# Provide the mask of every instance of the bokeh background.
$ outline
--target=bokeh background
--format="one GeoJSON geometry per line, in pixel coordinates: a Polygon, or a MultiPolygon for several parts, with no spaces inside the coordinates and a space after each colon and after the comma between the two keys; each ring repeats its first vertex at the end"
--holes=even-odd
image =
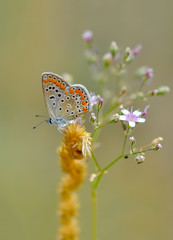
{"type": "MultiPolygon", "coordinates": [[[[58,73],[69,72],[74,76],[75,82],[83,84],[91,91],[97,92],[97,88],[90,76],[83,54],[84,45],[80,37],[84,30],[91,29],[94,33],[94,40],[99,46],[102,55],[106,52],[111,41],[115,40],[123,49],[127,46],[134,47],[139,43],[143,45],[143,50],[134,66],[147,65],[154,68],[154,78],[150,88],[155,88],[160,85],[167,85],[172,86],[173,52],[172,44],[173,40],[173,0],[148,0],[144,1],[140,0],[48,0],[29,1],[23,0],[9,1],[1,0],[0,17],[0,75],[0,108],[1,112],[0,125],[0,239],[5,240],[40,240],[55,239],[58,225],[56,214],[56,208],[59,200],[55,190],[62,175],[57,162],[58,158],[56,150],[60,144],[62,136],[55,127],[44,124],[35,130],[31,129],[39,120],[34,118],[34,114],[47,114],[42,92],[40,76],[43,71],[50,71],[58,73]]],[[[153,240],[173,239],[173,192],[172,125],[172,93],[164,97],[151,98],[147,121],[136,128],[134,134],[139,144],[146,144],[156,137],[160,136],[164,137],[163,148],[160,152],[152,152],[147,154],[145,164],[137,165],[133,159],[123,160],[116,164],[103,179],[98,192],[98,240],[106,239],[153,240]]],[[[100,139],[101,147],[96,153],[101,165],[104,166],[118,154],[123,140],[123,134],[119,124],[113,127],[105,128],[100,139]]],[[[81,203],[80,219],[81,231],[81,239],[86,240],[91,239],[91,207],[90,184],[87,180],[83,187],[79,192],[81,203]]],[[[89,171],[93,171],[93,163],[89,160],[89,171]]]]}

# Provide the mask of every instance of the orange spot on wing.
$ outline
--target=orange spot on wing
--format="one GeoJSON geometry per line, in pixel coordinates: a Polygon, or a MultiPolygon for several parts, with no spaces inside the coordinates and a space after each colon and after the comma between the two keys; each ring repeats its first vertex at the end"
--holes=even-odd
{"type": "Polygon", "coordinates": [[[83,111],[86,112],[87,112],[87,109],[84,107],[83,106],[83,111]]]}
{"type": "Polygon", "coordinates": [[[65,85],[61,84],[60,88],[63,89],[67,88],[66,87],[65,85]]]}
{"type": "Polygon", "coordinates": [[[43,79],[43,82],[46,83],[47,83],[48,80],[47,79],[43,79]]]}
{"type": "Polygon", "coordinates": [[[83,105],[87,105],[87,104],[84,100],[82,103],[83,105]]]}
{"type": "Polygon", "coordinates": [[[77,93],[81,92],[77,89],[74,91],[77,93]]]}
{"type": "Polygon", "coordinates": [[[52,82],[52,78],[48,78],[48,81],[51,82],[52,82]]]}
{"type": "Polygon", "coordinates": [[[82,96],[84,94],[80,91],[79,90],[79,95],[82,96]]]}
{"type": "Polygon", "coordinates": [[[81,100],[85,100],[85,97],[83,96],[81,96],[81,100]]]}
{"type": "Polygon", "coordinates": [[[56,82],[55,78],[52,82],[55,84],[56,84],[57,80],[56,82]]]}
{"type": "Polygon", "coordinates": [[[57,82],[56,85],[59,86],[62,84],[59,82],[57,82]]]}
{"type": "Polygon", "coordinates": [[[74,92],[73,88],[72,90],[71,88],[69,91],[70,94],[73,94],[74,92]]]}
{"type": "Polygon", "coordinates": [[[66,95],[69,93],[66,91],[65,94],[66,95]]]}

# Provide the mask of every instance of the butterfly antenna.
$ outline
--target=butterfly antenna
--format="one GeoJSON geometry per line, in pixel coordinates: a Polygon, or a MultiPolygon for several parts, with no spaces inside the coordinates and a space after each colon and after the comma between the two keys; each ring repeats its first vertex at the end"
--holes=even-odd
{"type": "Polygon", "coordinates": [[[35,117],[44,117],[48,118],[48,116],[42,115],[35,115],[35,117]]]}
{"type": "Polygon", "coordinates": [[[49,121],[46,119],[40,122],[40,123],[33,127],[33,129],[37,129],[36,128],[43,123],[49,121]]]}

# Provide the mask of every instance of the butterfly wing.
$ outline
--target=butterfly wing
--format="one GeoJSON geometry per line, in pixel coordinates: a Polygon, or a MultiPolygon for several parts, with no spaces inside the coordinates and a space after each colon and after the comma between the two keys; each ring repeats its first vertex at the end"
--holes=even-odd
{"type": "Polygon", "coordinates": [[[50,116],[54,121],[61,122],[61,121],[67,123],[75,119],[79,116],[83,115],[89,111],[91,107],[91,102],[89,93],[87,89],[82,85],[78,84],[72,85],[60,76],[56,74],[47,72],[42,74],[42,83],[45,100],[50,116]]]}
{"type": "Polygon", "coordinates": [[[87,89],[82,85],[78,84],[74,84],[76,85],[72,85],[66,92],[65,90],[65,94],[61,96],[60,100],[61,102],[60,106],[56,109],[56,115],[59,116],[63,116],[64,120],[67,122],[68,122],[77,118],[78,117],[83,115],[89,111],[90,111],[91,106],[91,102],[89,93],[87,89]]]}
{"type": "Polygon", "coordinates": [[[56,120],[57,118],[56,114],[56,110],[58,106],[60,100],[60,96],[63,95],[64,89],[65,89],[63,84],[62,86],[62,80],[65,84],[66,83],[67,88],[68,87],[72,86],[60,76],[54,73],[48,72],[44,72],[42,75],[42,82],[43,92],[45,100],[46,105],[50,116],[53,120],[56,120]]]}

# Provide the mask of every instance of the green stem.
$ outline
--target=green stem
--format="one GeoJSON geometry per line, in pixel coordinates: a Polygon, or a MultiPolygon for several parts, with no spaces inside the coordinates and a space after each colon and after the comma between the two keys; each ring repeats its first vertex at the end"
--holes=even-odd
{"type": "Polygon", "coordinates": [[[125,156],[130,156],[143,153],[149,151],[153,149],[151,148],[147,149],[145,149],[140,151],[129,153],[131,154],[125,154],[125,156]]]}
{"type": "Polygon", "coordinates": [[[92,240],[96,240],[97,238],[97,191],[94,189],[92,189],[92,240]]]}
{"type": "Polygon", "coordinates": [[[91,151],[90,150],[91,154],[92,159],[93,159],[98,171],[101,172],[102,172],[101,168],[99,164],[96,159],[96,157],[95,157],[93,152],[91,151]]]}
{"type": "Polygon", "coordinates": [[[129,131],[129,130],[128,128],[126,133],[125,131],[125,136],[122,150],[122,154],[124,155],[125,148],[126,144],[129,131]]]}
{"type": "Polygon", "coordinates": [[[105,172],[106,171],[119,160],[125,155],[123,154],[120,155],[114,160],[103,169],[102,172],[105,172]]]}
{"type": "MultiPolygon", "coordinates": [[[[124,155],[125,147],[129,130],[127,130],[126,134],[125,132],[125,137],[123,145],[122,154],[120,155],[116,158],[109,164],[103,169],[101,169],[101,168],[95,157],[93,152],[91,150],[91,155],[93,160],[94,160],[96,166],[99,173],[95,180],[93,181],[92,186],[92,240],[97,240],[97,189],[103,175],[107,170],[119,160],[124,157],[124,155]]],[[[93,136],[95,133],[98,128],[96,128],[94,133],[93,136]]],[[[103,127],[103,125],[99,126],[102,127],[103,127]]],[[[107,125],[106,123],[105,125],[107,125]]]]}
{"type": "Polygon", "coordinates": [[[96,127],[92,135],[92,139],[93,138],[97,131],[99,129],[109,124],[111,122],[106,122],[106,123],[99,125],[96,127]]]}

